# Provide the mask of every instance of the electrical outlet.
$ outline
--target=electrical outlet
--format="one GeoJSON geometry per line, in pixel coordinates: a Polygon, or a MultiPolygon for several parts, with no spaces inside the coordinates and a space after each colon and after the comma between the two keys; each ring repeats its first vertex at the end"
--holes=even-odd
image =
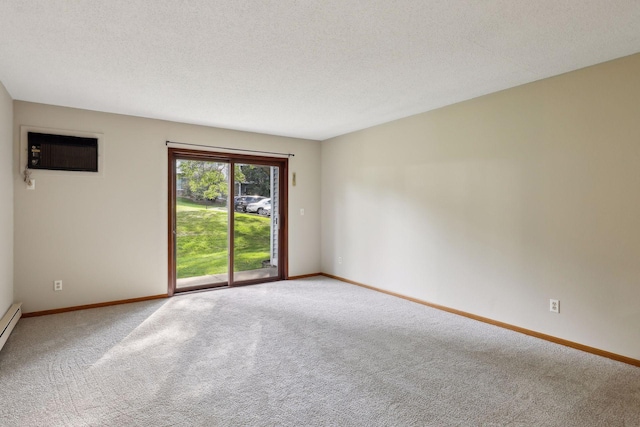
{"type": "Polygon", "coordinates": [[[54,291],[61,291],[62,289],[62,280],[55,280],[54,283],[54,291]]]}
{"type": "Polygon", "coordinates": [[[306,209],[302,208],[300,210],[300,215],[303,216],[305,215],[305,210],[306,209]]]}
{"type": "Polygon", "coordinates": [[[550,299],[549,302],[549,309],[550,311],[555,313],[559,313],[559,300],[554,299],[550,299]]]}

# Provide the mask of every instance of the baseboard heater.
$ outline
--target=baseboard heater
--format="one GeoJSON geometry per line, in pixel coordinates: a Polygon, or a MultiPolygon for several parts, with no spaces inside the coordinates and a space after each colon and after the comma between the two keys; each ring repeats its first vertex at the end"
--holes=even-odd
{"type": "Polygon", "coordinates": [[[22,314],[21,307],[21,303],[17,303],[12,305],[0,321],[0,351],[10,335],[16,325],[22,314]]]}

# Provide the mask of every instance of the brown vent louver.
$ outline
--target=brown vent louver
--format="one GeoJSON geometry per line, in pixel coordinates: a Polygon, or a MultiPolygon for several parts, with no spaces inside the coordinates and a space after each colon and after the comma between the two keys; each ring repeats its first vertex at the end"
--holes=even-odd
{"type": "Polygon", "coordinates": [[[28,168],[33,169],[40,169],[72,171],[98,172],[98,138],[93,138],[59,135],[47,134],[32,132],[28,132],[28,168]]]}

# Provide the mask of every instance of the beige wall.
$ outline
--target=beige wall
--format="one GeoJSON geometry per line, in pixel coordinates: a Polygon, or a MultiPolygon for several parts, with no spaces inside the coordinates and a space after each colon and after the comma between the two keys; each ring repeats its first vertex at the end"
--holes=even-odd
{"type": "Polygon", "coordinates": [[[13,179],[11,172],[12,168],[13,150],[12,145],[13,101],[0,81],[0,318],[14,301],[13,278],[13,179]]]}
{"type": "Polygon", "coordinates": [[[640,58],[639,54],[325,141],[322,145],[322,271],[352,280],[638,359],[640,354],[640,134],[640,58]],[[561,314],[549,313],[549,298],[561,300],[561,314]]]}
{"type": "Polygon", "coordinates": [[[19,147],[20,125],[100,133],[104,135],[104,176],[89,176],[77,173],[55,174],[45,171],[33,171],[37,186],[34,191],[27,190],[18,173],[18,148],[14,156],[15,222],[15,298],[24,302],[24,312],[36,311],[167,293],[167,140],[201,144],[295,153],[290,160],[290,171],[297,172],[297,186],[289,188],[289,275],[298,275],[317,272],[320,268],[319,221],[320,146],[318,142],[233,131],[23,102],[15,102],[14,121],[14,146],[19,147]],[[53,292],[53,282],[56,278],[63,280],[63,292],[53,292]],[[300,208],[305,208],[305,216],[298,215],[300,208]]]}

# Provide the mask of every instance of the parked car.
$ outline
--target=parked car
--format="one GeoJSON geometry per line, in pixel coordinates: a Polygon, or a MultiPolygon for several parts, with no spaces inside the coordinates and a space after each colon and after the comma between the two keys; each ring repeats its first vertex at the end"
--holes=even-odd
{"type": "Polygon", "coordinates": [[[246,212],[249,204],[255,203],[265,199],[265,197],[261,196],[248,196],[238,196],[234,197],[234,210],[241,212],[246,212]]]}
{"type": "Polygon", "coordinates": [[[270,216],[271,214],[271,201],[269,201],[266,205],[258,208],[257,212],[259,215],[270,216]]]}
{"type": "Polygon", "coordinates": [[[263,199],[257,202],[253,203],[250,204],[246,206],[246,212],[257,213],[265,212],[264,211],[265,207],[268,205],[270,210],[271,203],[271,199],[270,198],[268,199],[263,199]]]}

